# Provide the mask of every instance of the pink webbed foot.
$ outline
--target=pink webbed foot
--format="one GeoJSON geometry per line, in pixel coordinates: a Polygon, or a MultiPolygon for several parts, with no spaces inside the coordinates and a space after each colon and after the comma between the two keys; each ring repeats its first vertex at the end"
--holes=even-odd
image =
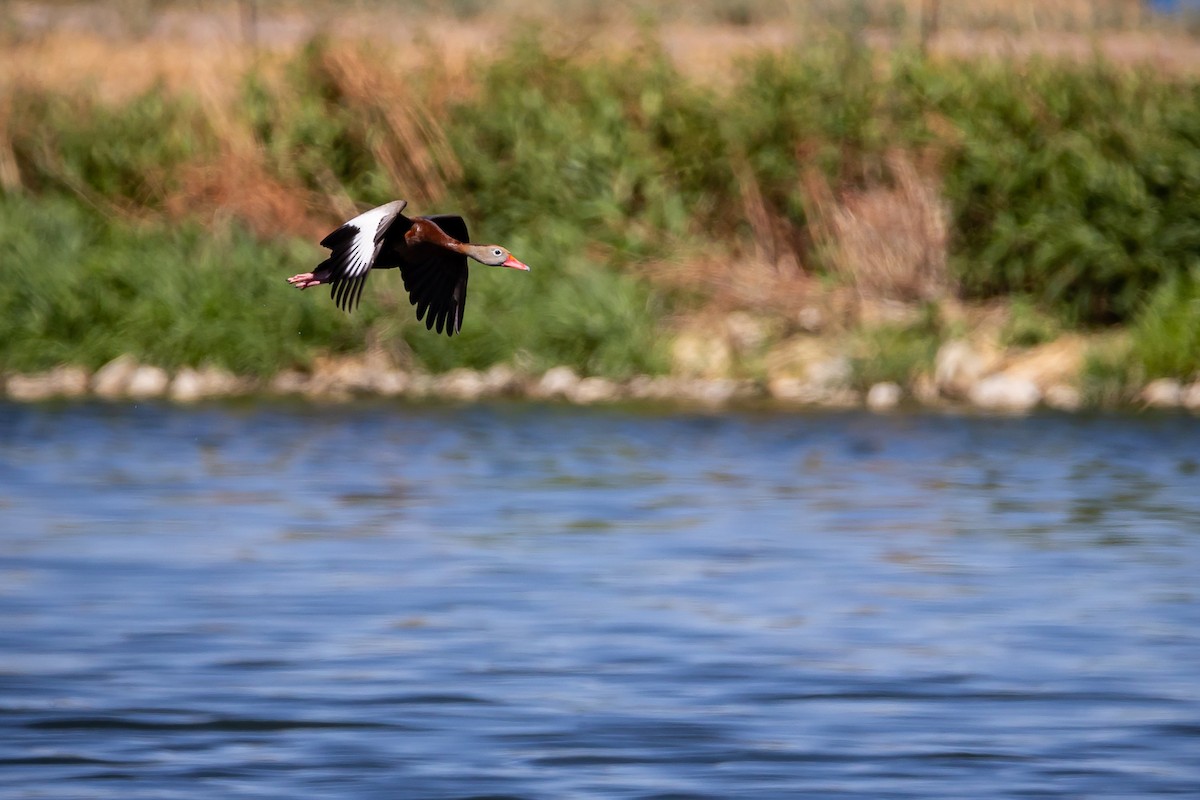
{"type": "Polygon", "coordinates": [[[287,279],[288,283],[302,290],[323,283],[315,278],[312,272],[308,273],[303,273],[295,275],[287,279]]]}

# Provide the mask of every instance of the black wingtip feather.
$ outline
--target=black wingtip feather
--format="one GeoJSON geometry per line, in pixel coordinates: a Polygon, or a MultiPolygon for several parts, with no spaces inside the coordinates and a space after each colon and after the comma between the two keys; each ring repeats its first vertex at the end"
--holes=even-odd
{"type": "Polygon", "coordinates": [[[345,312],[350,313],[357,307],[365,282],[365,276],[335,282],[331,288],[331,295],[335,304],[345,312]]]}
{"type": "Polygon", "coordinates": [[[359,234],[359,230],[356,226],[348,225],[343,225],[327,235],[320,243],[322,246],[334,251],[340,245],[352,239],[359,234]]]}

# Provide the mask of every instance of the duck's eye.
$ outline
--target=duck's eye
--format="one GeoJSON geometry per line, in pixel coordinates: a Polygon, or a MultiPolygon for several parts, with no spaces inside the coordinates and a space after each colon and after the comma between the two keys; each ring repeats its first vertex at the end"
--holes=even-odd
{"type": "Polygon", "coordinates": [[[493,250],[493,255],[498,257],[502,255],[503,254],[501,250],[497,249],[493,250]]]}

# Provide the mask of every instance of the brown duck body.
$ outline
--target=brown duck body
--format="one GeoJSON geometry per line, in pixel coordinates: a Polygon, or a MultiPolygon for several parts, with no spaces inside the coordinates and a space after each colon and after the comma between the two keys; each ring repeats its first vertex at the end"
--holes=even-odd
{"type": "Polygon", "coordinates": [[[399,268],[410,301],[416,308],[418,320],[424,320],[428,329],[452,336],[460,331],[465,307],[468,274],[467,259],[471,258],[484,264],[526,270],[530,269],[500,246],[470,244],[467,226],[462,217],[455,215],[434,215],[408,218],[401,213],[406,201],[395,201],[366,212],[342,225],[323,239],[321,245],[331,250],[330,256],[312,271],[288,278],[289,282],[301,289],[329,283],[335,304],[349,312],[358,304],[370,270],[399,268]]]}

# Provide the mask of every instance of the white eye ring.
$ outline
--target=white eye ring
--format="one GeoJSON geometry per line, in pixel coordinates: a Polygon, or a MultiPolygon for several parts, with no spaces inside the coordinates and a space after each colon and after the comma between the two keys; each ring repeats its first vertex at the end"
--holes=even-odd
{"type": "Polygon", "coordinates": [[[498,249],[493,250],[493,255],[498,256],[502,255],[502,251],[498,249]]]}

